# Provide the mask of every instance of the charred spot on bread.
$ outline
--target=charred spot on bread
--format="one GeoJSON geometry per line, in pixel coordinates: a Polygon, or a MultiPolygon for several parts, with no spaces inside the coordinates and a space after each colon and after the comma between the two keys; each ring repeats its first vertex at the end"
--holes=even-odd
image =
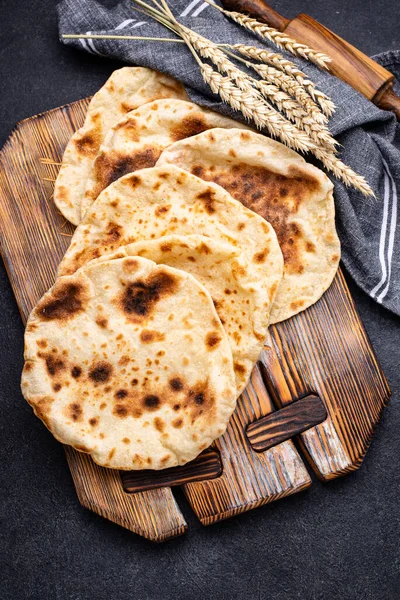
{"type": "Polygon", "coordinates": [[[123,292],[118,304],[127,317],[135,321],[148,317],[153,311],[157,303],[163,298],[173,294],[178,289],[178,280],[174,275],[161,269],[158,269],[151,273],[145,278],[128,284],[123,292]]]}
{"type": "Polygon", "coordinates": [[[53,320],[66,321],[70,319],[84,310],[87,304],[88,298],[88,292],[86,286],[80,282],[72,282],[61,278],[54,286],[49,296],[40,301],[36,310],[38,317],[43,320],[49,321],[53,320]]]}
{"type": "Polygon", "coordinates": [[[94,365],[89,372],[89,378],[95,383],[105,383],[110,380],[112,374],[113,368],[111,364],[105,361],[101,361],[94,365]]]}

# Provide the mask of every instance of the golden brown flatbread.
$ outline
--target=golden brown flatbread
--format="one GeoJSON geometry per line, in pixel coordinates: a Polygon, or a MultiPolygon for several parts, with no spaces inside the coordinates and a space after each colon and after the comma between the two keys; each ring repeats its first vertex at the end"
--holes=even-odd
{"type": "MultiPolygon", "coordinates": [[[[257,333],[262,341],[262,332],[268,323],[269,313],[282,276],[283,264],[282,254],[273,228],[264,219],[235,200],[221,187],[212,183],[208,183],[178,168],[169,165],[165,167],[144,169],[122,177],[103,191],[88,211],[84,219],[76,230],[59,269],[59,275],[71,274],[88,261],[111,253],[125,245],[145,240],[152,240],[173,234],[183,235],[198,234],[230,244],[239,251],[241,256],[235,262],[238,278],[249,281],[250,292],[261,293],[258,308],[263,316],[261,330],[257,326],[257,333]]],[[[248,367],[235,362],[235,372],[240,373],[245,381],[248,376],[248,367]]]]}
{"type": "Polygon", "coordinates": [[[212,111],[183,100],[169,98],[148,103],[129,113],[109,130],[94,162],[87,183],[81,206],[81,218],[101,192],[105,188],[121,176],[142,168],[153,167],[164,149],[178,140],[184,139],[214,127],[227,128],[231,127],[249,129],[235,121],[212,111]]]}
{"type": "Polygon", "coordinates": [[[288,318],[316,302],[332,282],[337,270],[340,258],[340,245],[335,226],[335,214],[332,183],[324,173],[304,160],[300,155],[281,144],[255,132],[230,129],[214,129],[185,140],[179,141],[165,150],[156,165],[176,165],[205,180],[217,183],[225,189],[237,200],[266,219],[275,229],[284,258],[284,275],[271,312],[270,322],[275,323],[288,318]]]}
{"type": "Polygon", "coordinates": [[[189,273],[202,283],[210,293],[219,317],[227,334],[232,352],[235,369],[237,392],[238,397],[245,387],[255,364],[263,347],[267,331],[271,289],[268,286],[268,281],[258,277],[259,273],[250,268],[246,268],[246,263],[239,249],[232,244],[201,235],[178,235],[174,234],[155,239],[136,242],[120,248],[114,253],[96,260],[108,260],[112,258],[128,256],[141,256],[160,264],[165,264],[189,273]]]}
{"type": "Polygon", "coordinates": [[[187,95],[182,84],[168,76],[151,69],[139,67],[125,67],[113,72],[111,76],[104,85],[93,97],[88,108],[84,124],[72,137],[65,150],[61,167],[55,184],[54,195],[54,200],[57,207],[66,219],[75,225],[81,221],[81,203],[93,162],[108,130],[128,112],[148,102],[163,98],[174,98],[187,99],[187,95]]]}
{"type": "Polygon", "coordinates": [[[101,466],[122,469],[160,469],[183,464],[193,459],[215,439],[223,433],[236,401],[236,390],[231,349],[208,292],[194,277],[185,272],[138,257],[127,257],[108,261],[88,263],[72,276],[59,278],[51,290],[47,292],[29,317],[25,337],[25,364],[22,379],[22,392],[38,416],[58,440],[90,455],[101,466]]]}

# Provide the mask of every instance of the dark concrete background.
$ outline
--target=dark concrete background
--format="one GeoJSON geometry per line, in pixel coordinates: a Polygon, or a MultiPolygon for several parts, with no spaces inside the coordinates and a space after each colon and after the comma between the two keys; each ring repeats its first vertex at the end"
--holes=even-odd
{"type": "MultiPolygon", "coordinates": [[[[197,598],[222,600],[295,599],[390,600],[400,598],[399,504],[400,380],[399,356],[400,320],[378,306],[350,283],[359,310],[394,393],[361,471],[326,485],[316,482],[309,491],[208,528],[203,528],[192,515],[181,493],[176,495],[190,526],[190,534],[161,546],[154,545],[80,507],[61,448],[27,406],[18,390],[23,350],[23,327],[3,267],[0,271],[1,418],[0,423],[0,598],[6,600],[33,599],[79,600],[160,599],[189,600],[197,598]]],[[[54,0],[10,1],[0,0],[0,145],[4,142],[16,121],[93,93],[119,64],[65,48],[58,42],[54,0]]],[[[271,4],[290,18],[303,10],[369,54],[399,47],[400,6],[392,0],[337,0],[282,0],[271,4]]]]}

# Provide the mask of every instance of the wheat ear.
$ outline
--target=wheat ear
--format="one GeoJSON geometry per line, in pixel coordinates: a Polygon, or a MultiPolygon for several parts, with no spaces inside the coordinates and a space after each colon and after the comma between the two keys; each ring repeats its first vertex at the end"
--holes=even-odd
{"type": "Polygon", "coordinates": [[[318,52],[311,48],[303,44],[297,42],[292,38],[281,32],[269,26],[241,13],[233,11],[228,11],[208,0],[206,2],[230,18],[238,24],[262,38],[270,41],[280,48],[289,52],[296,56],[299,56],[314,63],[322,69],[328,69],[328,64],[332,60],[322,52],[318,52]]]}
{"type": "Polygon", "coordinates": [[[324,165],[328,171],[331,171],[336,177],[344,182],[346,186],[355,188],[361,192],[364,196],[375,196],[374,192],[368,184],[363,176],[359,175],[346,165],[334,154],[323,148],[319,148],[312,152],[324,165]]]}
{"type": "Polygon", "coordinates": [[[257,82],[257,87],[263,96],[278,107],[281,112],[284,112],[287,117],[294,122],[299,129],[304,130],[315,143],[326,147],[334,152],[337,143],[332,137],[329,130],[324,126],[318,123],[311,117],[306,112],[293,98],[273,84],[262,80],[257,82]]]}
{"type": "Polygon", "coordinates": [[[184,28],[193,46],[199,53],[204,58],[211,60],[217,67],[220,73],[226,73],[236,84],[242,91],[249,91],[253,87],[259,90],[264,97],[277,106],[279,110],[292,120],[298,129],[306,132],[316,145],[322,145],[334,151],[336,142],[333,139],[328,129],[314,121],[301,106],[297,101],[281,90],[275,85],[254,79],[246,74],[230,61],[223,52],[210,41],[198,34],[184,28]]]}
{"type": "Polygon", "coordinates": [[[224,73],[232,79],[240,89],[245,90],[251,89],[252,83],[256,81],[245,73],[229,60],[224,52],[219,49],[217,45],[195,32],[186,27],[181,26],[181,30],[185,32],[187,38],[201,57],[209,59],[216,66],[220,73],[224,73]]]}
{"type": "MultiPolygon", "coordinates": [[[[285,92],[280,90],[278,86],[254,79],[243,72],[227,58],[226,54],[219,49],[214,43],[185,27],[185,31],[194,47],[202,57],[211,60],[217,67],[220,73],[225,73],[232,78],[240,89],[245,90],[249,90],[252,86],[258,89],[264,97],[277,106],[289,119],[293,121],[298,129],[305,131],[316,144],[325,146],[333,151],[337,143],[332,137],[328,129],[311,118],[298,101],[294,100],[285,92]]],[[[301,87],[297,82],[293,80],[293,87],[301,87]]],[[[249,63],[244,63],[249,67],[249,63]]]]}
{"type": "Polygon", "coordinates": [[[318,123],[325,124],[327,119],[319,107],[300,84],[290,76],[273,67],[263,64],[248,63],[249,67],[256,71],[259,76],[268,81],[276,85],[298,100],[308,114],[318,123]]]}
{"type": "Polygon", "coordinates": [[[242,112],[246,119],[254,121],[257,127],[261,129],[267,129],[273,137],[279,138],[291,148],[305,152],[313,151],[317,149],[316,143],[304,132],[300,130],[286,119],[277,111],[265,103],[259,93],[255,89],[244,90],[240,90],[232,81],[229,77],[225,77],[208,65],[203,62],[200,66],[203,78],[210,87],[213,92],[217,94],[235,110],[242,112]]]}
{"type": "Polygon", "coordinates": [[[248,120],[252,120],[261,129],[267,129],[272,136],[279,138],[290,147],[304,152],[311,151],[323,163],[325,167],[348,186],[352,186],[366,196],[374,196],[374,192],[363,177],[357,174],[349,167],[344,164],[333,152],[319,146],[311,145],[309,137],[306,135],[306,149],[296,130],[295,135],[284,126],[287,122],[278,112],[268,108],[262,101],[258,101],[251,92],[241,90],[233,84],[231,78],[223,76],[214,70],[211,66],[204,63],[199,63],[203,79],[210,87],[213,92],[217,94],[236,111],[240,111],[248,120]]]}
{"type": "Polygon", "coordinates": [[[335,106],[328,96],[316,88],[314,83],[301,71],[297,67],[294,63],[284,57],[280,54],[272,52],[259,48],[242,44],[236,44],[232,47],[245,57],[270,65],[292,77],[301,85],[302,85],[314,101],[318,102],[323,113],[328,117],[332,116],[335,106]]]}

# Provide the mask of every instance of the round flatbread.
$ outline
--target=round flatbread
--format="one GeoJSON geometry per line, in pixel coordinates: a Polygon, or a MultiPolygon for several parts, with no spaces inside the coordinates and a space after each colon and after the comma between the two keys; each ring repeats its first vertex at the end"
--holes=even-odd
{"type": "MultiPolygon", "coordinates": [[[[204,235],[216,241],[228,242],[241,252],[241,260],[237,262],[239,275],[252,281],[251,287],[255,289],[259,286],[263,287],[264,305],[260,307],[265,313],[265,322],[268,322],[269,313],[282,277],[283,259],[274,230],[264,219],[235,200],[221,187],[212,183],[208,183],[178,168],[170,166],[140,170],[119,179],[100,194],[75,232],[70,245],[59,268],[59,275],[71,274],[86,262],[115,251],[120,247],[134,242],[156,239],[166,235],[175,234],[181,235],[196,234],[204,235]]],[[[236,372],[242,368],[244,377],[246,372],[241,365],[236,364],[236,372]]],[[[212,275],[218,278],[218,271],[212,275]]],[[[257,332],[262,342],[261,332],[257,332]]]]}
{"type": "Polygon", "coordinates": [[[22,379],[22,392],[38,416],[58,440],[91,455],[95,462],[102,466],[121,469],[160,469],[184,464],[193,459],[223,433],[235,406],[236,390],[230,346],[207,290],[190,274],[137,256],[87,264],[72,276],[60,278],[42,299],[29,317],[25,337],[25,362],[22,379]]]}
{"type": "Polygon", "coordinates": [[[235,369],[237,392],[238,397],[245,387],[249,377],[262,349],[268,327],[268,310],[270,303],[270,290],[264,278],[254,279],[255,271],[247,268],[240,250],[231,244],[200,235],[169,235],[157,239],[138,242],[122,247],[113,254],[96,260],[104,260],[127,256],[140,256],[151,260],[158,264],[164,264],[188,272],[201,282],[210,293],[217,312],[227,334],[231,348],[235,369]]]}
{"type": "Polygon", "coordinates": [[[84,124],[72,137],[65,150],[60,170],[54,187],[54,200],[57,207],[66,219],[75,225],[81,221],[81,203],[93,162],[108,130],[130,111],[148,102],[163,98],[175,98],[188,99],[187,95],[182,84],[168,76],[148,68],[136,67],[124,67],[114,72],[104,85],[93,97],[88,107],[84,124]]]}
{"type": "Polygon", "coordinates": [[[331,182],[323,172],[306,162],[300,155],[278,142],[251,131],[214,129],[189,139],[175,143],[164,151],[157,164],[166,166],[174,164],[208,181],[216,182],[223,187],[235,198],[270,222],[276,231],[285,262],[284,275],[271,312],[270,322],[275,323],[288,318],[316,302],[330,285],[336,273],[340,258],[340,245],[335,226],[335,213],[331,182]]]}
{"type": "Polygon", "coordinates": [[[153,167],[164,149],[178,140],[184,139],[214,127],[225,128],[249,128],[229,118],[212,111],[183,100],[169,98],[148,103],[129,113],[109,130],[94,162],[87,184],[81,207],[81,218],[101,192],[119,177],[142,168],[153,167]]]}

